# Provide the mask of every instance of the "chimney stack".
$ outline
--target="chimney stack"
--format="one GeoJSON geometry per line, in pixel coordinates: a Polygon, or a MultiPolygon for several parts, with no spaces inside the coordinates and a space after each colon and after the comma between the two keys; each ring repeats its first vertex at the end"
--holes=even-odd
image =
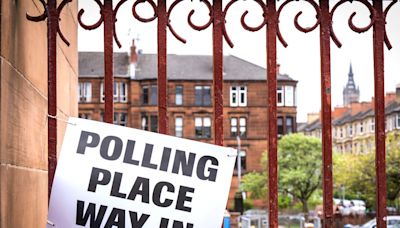
{"type": "Polygon", "coordinates": [[[137,55],[135,43],[135,41],[133,38],[130,52],[130,56],[131,64],[136,64],[137,60],[137,55]]]}
{"type": "Polygon", "coordinates": [[[135,41],[133,38],[130,53],[130,76],[132,80],[133,78],[134,80],[136,71],[137,57],[138,59],[137,55],[135,43],[135,41]]]}

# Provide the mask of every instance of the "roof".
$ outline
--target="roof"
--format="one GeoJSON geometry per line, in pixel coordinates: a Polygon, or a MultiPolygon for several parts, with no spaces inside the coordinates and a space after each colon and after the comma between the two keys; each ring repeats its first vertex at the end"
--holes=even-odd
{"type": "MultiPolygon", "coordinates": [[[[104,57],[103,52],[79,52],[79,76],[92,77],[104,77],[104,57]]],[[[130,58],[128,53],[114,53],[113,57],[114,67],[114,76],[129,76],[129,64],[130,58]]]]}
{"type": "MultiPolygon", "coordinates": [[[[167,74],[169,80],[213,80],[213,56],[207,55],[181,55],[169,54],[167,57],[167,74]]],[[[224,56],[224,80],[234,80],[247,81],[266,80],[266,69],[254,64],[234,56],[224,56]]],[[[103,52],[79,52],[79,75],[86,77],[101,77],[104,75],[103,64],[103,52]]],[[[136,66],[135,80],[157,79],[157,54],[139,54],[136,66]]],[[[114,53],[114,69],[116,76],[129,76],[129,57],[128,53],[114,53]]],[[[290,81],[297,82],[286,74],[278,74],[277,81],[290,81]]]]}

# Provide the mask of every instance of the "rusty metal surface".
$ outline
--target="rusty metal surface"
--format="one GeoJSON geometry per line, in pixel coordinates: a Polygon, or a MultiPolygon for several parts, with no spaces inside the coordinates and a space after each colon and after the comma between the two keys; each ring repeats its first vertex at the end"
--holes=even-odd
{"type": "Polygon", "coordinates": [[[104,73],[105,71],[104,80],[105,102],[104,122],[113,123],[113,90],[114,77],[113,76],[113,42],[114,26],[115,22],[113,8],[112,4],[112,0],[104,0],[104,5],[102,11],[103,16],[104,20],[104,73]]]}
{"type": "Polygon", "coordinates": [[[167,29],[167,19],[166,4],[166,0],[158,0],[157,14],[158,16],[158,68],[158,115],[159,115],[158,119],[159,133],[168,134],[168,127],[167,104],[168,97],[167,92],[167,33],[166,35],[167,29]]]}
{"type": "Polygon", "coordinates": [[[377,218],[377,227],[386,227],[386,220],[383,219],[387,216],[386,205],[386,183],[385,140],[385,104],[384,81],[384,48],[385,26],[385,20],[383,10],[382,1],[373,1],[373,6],[376,13],[376,18],[373,27],[373,42],[374,64],[374,80],[375,110],[375,133],[376,153],[375,157],[376,175],[376,198],[377,206],[376,204],[377,218]]]}
{"type": "Polygon", "coordinates": [[[218,0],[213,0],[213,83],[214,105],[214,129],[215,145],[223,145],[223,42],[223,28],[224,20],[222,16],[222,1],[218,0]]]}
{"type": "Polygon", "coordinates": [[[278,169],[277,146],[277,93],[276,95],[277,87],[277,54],[276,47],[277,27],[278,21],[275,0],[267,0],[267,7],[268,18],[267,25],[267,35],[266,33],[267,41],[266,49],[267,55],[267,69],[268,113],[268,185],[268,189],[269,223],[270,227],[274,228],[278,227],[278,169]]]}
{"type": "Polygon", "coordinates": [[[323,173],[323,178],[322,182],[323,186],[323,227],[333,227],[333,176],[332,174],[333,170],[332,159],[332,134],[331,99],[331,64],[330,41],[331,20],[329,10],[329,1],[320,0],[320,44],[321,66],[321,100],[322,116],[321,114],[322,122],[322,153],[323,165],[322,169],[323,173]]]}
{"type": "Polygon", "coordinates": [[[48,26],[47,30],[48,34],[48,116],[48,182],[48,197],[50,200],[50,197],[55,171],[57,164],[57,122],[56,118],[51,118],[57,116],[57,62],[56,64],[57,48],[56,43],[58,23],[58,14],[56,6],[56,0],[49,0],[47,5],[48,19],[48,26]]]}

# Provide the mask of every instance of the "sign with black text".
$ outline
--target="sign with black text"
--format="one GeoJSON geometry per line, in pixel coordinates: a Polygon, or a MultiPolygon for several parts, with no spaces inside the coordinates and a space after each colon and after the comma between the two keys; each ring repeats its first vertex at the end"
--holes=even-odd
{"type": "Polygon", "coordinates": [[[75,118],[70,118],[64,138],[53,185],[50,201],[48,220],[48,227],[113,227],[182,228],[216,228],[221,226],[226,205],[235,161],[236,151],[232,149],[150,132],[87,120],[75,118]]]}

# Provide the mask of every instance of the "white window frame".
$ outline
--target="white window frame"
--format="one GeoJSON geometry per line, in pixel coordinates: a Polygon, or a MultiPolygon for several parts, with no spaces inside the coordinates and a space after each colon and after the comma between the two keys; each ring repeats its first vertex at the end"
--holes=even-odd
{"type": "Polygon", "coordinates": [[[396,128],[399,129],[400,129],[400,114],[396,114],[396,128]]]}
{"type": "Polygon", "coordinates": [[[239,87],[238,90],[238,98],[239,106],[242,107],[246,107],[247,105],[247,87],[245,86],[237,86],[239,87]],[[243,98],[242,100],[242,96],[243,94],[243,98]]]}
{"type": "Polygon", "coordinates": [[[290,86],[286,85],[285,87],[284,85],[284,95],[285,93],[284,100],[284,106],[290,106],[290,107],[294,106],[294,86],[290,86]]]}
{"type": "Polygon", "coordinates": [[[247,86],[242,85],[238,86],[231,86],[230,89],[230,106],[233,107],[246,107],[247,105],[247,86]]]}
{"type": "Polygon", "coordinates": [[[285,97],[284,94],[284,87],[282,86],[277,86],[277,106],[284,106],[285,97]],[[279,94],[281,94],[281,100],[279,103],[279,94]]]}
{"type": "Polygon", "coordinates": [[[79,82],[79,90],[78,88],[79,94],[79,102],[88,103],[86,102],[91,102],[92,94],[92,86],[91,82],[79,82]]]}
{"type": "Polygon", "coordinates": [[[102,82],[100,86],[100,101],[103,103],[105,100],[104,84],[103,82],[102,82]]]}
{"type": "Polygon", "coordinates": [[[176,117],[175,120],[175,136],[178,137],[183,137],[183,117],[179,116],[180,117],[176,117]]]}
{"type": "Polygon", "coordinates": [[[231,86],[230,89],[230,106],[233,107],[237,107],[239,103],[238,93],[237,88],[236,86],[231,86]]]}
{"type": "Polygon", "coordinates": [[[128,96],[128,84],[125,82],[120,82],[118,88],[119,86],[119,102],[126,103],[128,99],[127,100],[128,96]]]}

